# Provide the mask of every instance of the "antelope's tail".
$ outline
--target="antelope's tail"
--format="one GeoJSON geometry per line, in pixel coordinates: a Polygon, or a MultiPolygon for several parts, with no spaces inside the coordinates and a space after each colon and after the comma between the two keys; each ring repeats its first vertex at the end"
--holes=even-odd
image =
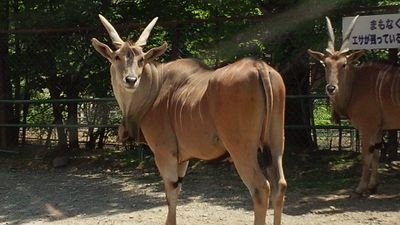
{"type": "Polygon", "coordinates": [[[265,156],[263,158],[269,161],[266,165],[270,165],[270,160],[275,157],[270,155],[272,154],[281,156],[283,154],[284,142],[284,121],[285,111],[286,91],[284,83],[280,74],[271,67],[264,62],[258,62],[257,68],[259,75],[261,85],[264,93],[265,99],[265,111],[266,113],[264,119],[262,132],[261,137],[261,147],[263,151],[265,156]]]}

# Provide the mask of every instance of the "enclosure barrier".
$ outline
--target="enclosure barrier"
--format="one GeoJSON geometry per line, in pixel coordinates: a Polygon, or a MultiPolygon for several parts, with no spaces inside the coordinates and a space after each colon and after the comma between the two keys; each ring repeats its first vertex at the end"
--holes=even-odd
{"type": "MultiPolygon", "coordinates": [[[[311,100],[312,104],[309,104],[311,114],[310,121],[306,124],[297,123],[285,124],[285,130],[293,130],[301,132],[308,129],[311,134],[312,141],[316,149],[340,149],[358,150],[358,134],[355,129],[348,125],[344,124],[335,125],[331,124],[316,124],[314,117],[314,109],[316,105],[315,100],[322,99],[326,99],[326,95],[288,95],[287,100],[301,101],[306,100],[311,100]]],[[[105,123],[82,123],[71,124],[64,121],[62,124],[48,123],[20,123],[0,124],[0,127],[15,127],[21,129],[29,129],[33,128],[38,129],[48,129],[56,134],[48,134],[54,138],[48,138],[47,143],[43,143],[43,138],[41,135],[45,135],[43,131],[36,134],[32,131],[29,136],[23,136],[25,142],[42,140],[38,142],[43,145],[48,145],[57,141],[56,133],[52,129],[59,128],[63,128],[67,129],[72,128],[80,129],[81,143],[85,144],[88,140],[83,137],[88,134],[82,133],[82,129],[100,129],[98,128],[111,129],[113,132],[112,136],[107,144],[116,145],[116,130],[119,124],[120,119],[117,119],[113,122],[109,120],[105,123]]],[[[19,104],[38,105],[60,103],[65,104],[70,103],[81,104],[113,104],[113,108],[108,113],[114,112],[114,114],[119,114],[119,110],[115,98],[111,97],[105,98],[68,99],[53,99],[31,100],[0,100],[0,104],[19,104]]],[[[90,117],[90,115],[82,114],[81,109],[78,113],[81,117],[90,117]]],[[[82,122],[82,118],[78,119],[82,122]]]]}
{"type": "MultiPolygon", "coordinates": [[[[53,99],[31,100],[0,100],[0,104],[41,104],[64,103],[93,103],[116,102],[115,98],[108,97],[110,98],[98,98],[76,99],[53,99]]],[[[15,123],[13,124],[0,124],[0,127],[9,127],[30,128],[34,127],[39,128],[55,128],[59,127],[68,128],[117,128],[119,124],[27,124],[15,123]]]]}

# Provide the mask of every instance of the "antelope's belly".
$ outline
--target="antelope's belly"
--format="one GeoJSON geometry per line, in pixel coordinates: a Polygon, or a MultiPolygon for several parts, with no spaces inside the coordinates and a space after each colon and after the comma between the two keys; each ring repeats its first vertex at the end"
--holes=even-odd
{"type": "Polygon", "coordinates": [[[195,123],[193,124],[189,124],[185,127],[180,128],[176,128],[176,135],[178,143],[178,152],[181,161],[184,161],[193,158],[206,160],[210,160],[218,158],[226,153],[226,150],[215,129],[205,124],[199,124],[195,123]]]}

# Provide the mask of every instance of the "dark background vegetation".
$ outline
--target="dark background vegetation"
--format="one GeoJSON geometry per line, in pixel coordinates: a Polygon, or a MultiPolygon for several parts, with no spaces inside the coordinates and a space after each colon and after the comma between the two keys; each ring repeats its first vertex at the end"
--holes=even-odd
{"type": "MultiPolygon", "coordinates": [[[[89,1],[77,0],[73,1],[59,0],[1,0],[0,5],[0,99],[56,99],[99,98],[112,96],[107,61],[95,53],[90,43],[91,37],[96,37],[110,44],[108,37],[98,18],[97,14],[102,14],[112,22],[123,38],[136,39],[146,24],[154,17],[158,16],[159,20],[149,39],[149,47],[158,45],[165,41],[169,43],[169,50],[160,60],[165,61],[183,57],[194,57],[199,58],[212,67],[217,67],[247,56],[263,59],[277,69],[284,78],[288,95],[324,94],[321,88],[312,89],[315,79],[310,74],[319,75],[323,72],[322,67],[311,60],[305,51],[309,48],[322,50],[326,47],[327,39],[324,15],[332,19],[336,35],[340,38],[341,20],[343,16],[392,13],[398,13],[400,6],[397,0],[386,1],[368,0],[209,0],[174,1],[160,0],[99,0],[89,1]]],[[[119,124],[118,109],[115,104],[87,104],[82,106],[75,102],[52,102],[48,104],[20,104],[0,103],[0,124],[98,124],[119,124]]],[[[87,137],[86,148],[103,148],[106,137],[115,133],[115,128],[88,128],[82,135],[77,127],[57,127],[30,129],[7,126],[0,126],[0,148],[16,146],[34,133],[49,142],[52,134],[56,134],[56,146],[62,151],[82,149],[78,142],[83,134],[87,137]]],[[[313,114],[310,98],[299,99],[289,98],[287,102],[286,124],[299,126],[286,129],[286,146],[300,152],[306,152],[315,149],[311,126],[313,114]]],[[[398,64],[397,50],[375,50],[368,52],[364,59],[391,59],[398,64]]]]}

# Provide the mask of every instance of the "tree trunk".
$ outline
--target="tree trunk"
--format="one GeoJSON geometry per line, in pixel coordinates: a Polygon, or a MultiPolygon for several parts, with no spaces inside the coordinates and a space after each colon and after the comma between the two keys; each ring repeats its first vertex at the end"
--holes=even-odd
{"type": "MultiPolygon", "coordinates": [[[[105,104],[103,105],[101,105],[102,110],[103,108],[100,121],[101,125],[107,124],[110,120],[109,115],[110,109],[109,105],[105,104]]],[[[99,128],[98,130],[99,136],[97,146],[98,149],[102,149],[103,148],[105,144],[105,140],[106,128],[99,128]]]]}
{"type": "Polygon", "coordinates": [[[182,29],[180,25],[178,24],[171,28],[172,29],[173,29],[171,33],[171,54],[170,59],[173,60],[183,57],[181,55],[181,49],[183,44],[182,39],[182,29]]]}
{"type": "MultiPolygon", "coordinates": [[[[66,150],[68,145],[67,144],[67,135],[64,127],[57,127],[56,130],[57,130],[58,142],[58,146],[57,146],[59,150],[66,150]]],[[[62,125],[63,123],[63,114],[62,116],[63,109],[62,105],[59,103],[53,103],[53,108],[54,124],[58,125],[62,125]]]]}
{"type": "MultiPolygon", "coordinates": [[[[94,124],[97,122],[97,118],[101,110],[99,110],[99,105],[94,104],[90,106],[88,106],[87,114],[94,114],[93,115],[92,119],[89,115],[87,115],[87,123],[90,124],[94,124]]],[[[90,150],[93,150],[95,147],[97,137],[97,133],[93,127],[89,127],[91,128],[88,128],[88,141],[86,144],[86,148],[90,150]]]]}
{"type": "Polygon", "coordinates": [[[388,133],[388,141],[386,146],[385,144],[385,148],[383,151],[381,155],[382,156],[384,157],[383,160],[386,161],[390,162],[396,160],[397,160],[398,156],[397,150],[398,148],[398,143],[397,139],[398,135],[397,134],[397,130],[389,130],[388,133]]]}
{"type": "MultiPolygon", "coordinates": [[[[22,113],[23,111],[22,119],[22,123],[25,124],[27,123],[27,119],[29,107],[29,106],[28,102],[27,104],[23,104],[23,106],[22,113]]],[[[22,145],[25,145],[26,139],[26,132],[27,128],[25,127],[23,127],[22,134],[22,139],[21,141],[22,145]]],[[[26,100],[30,99],[29,89],[28,91],[26,87],[25,89],[24,92],[24,99],[26,100]]]]}
{"type": "MultiPolygon", "coordinates": [[[[66,80],[68,80],[71,85],[68,86],[66,91],[67,93],[67,97],[70,99],[77,99],[78,97],[78,88],[79,80],[78,76],[77,76],[73,74],[65,74],[67,75],[66,80]]],[[[68,124],[78,124],[78,104],[75,102],[71,102],[67,104],[68,118],[68,124]]],[[[68,129],[69,147],[71,150],[75,150],[79,149],[79,141],[78,128],[71,128],[73,127],[69,128],[68,129]]]]}
{"type": "MultiPolygon", "coordinates": [[[[388,132],[388,142],[386,146],[385,144],[385,149],[383,150],[381,155],[383,160],[392,161],[397,160],[398,156],[398,143],[397,139],[398,135],[397,134],[397,130],[391,130],[389,131],[388,132]]],[[[389,61],[391,61],[394,65],[398,65],[398,59],[399,61],[398,54],[398,49],[390,49],[389,52],[389,61]]]]}
{"type": "Polygon", "coordinates": [[[96,140],[95,131],[94,133],[94,128],[90,127],[88,130],[88,140],[86,144],[86,149],[92,150],[93,148],[94,150],[96,140]]]}
{"type": "MultiPolygon", "coordinates": [[[[49,90],[51,99],[60,99],[61,97],[61,90],[58,84],[61,83],[58,78],[57,78],[55,73],[52,73],[50,79],[48,85],[49,90]]],[[[63,104],[56,102],[52,104],[53,110],[54,121],[53,123],[57,125],[62,125],[63,123],[63,116],[62,114],[64,110],[63,104]]],[[[68,146],[67,143],[67,135],[64,127],[57,127],[56,130],[57,130],[58,142],[58,146],[57,146],[59,150],[66,150],[68,146]]]]}
{"type": "MultiPolygon", "coordinates": [[[[9,46],[8,42],[9,38],[9,34],[5,32],[0,33],[0,99],[12,99],[12,88],[11,83],[9,66],[8,59],[9,58],[8,53],[9,46]]],[[[15,128],[0,127],[0,147],[11,146],[17,144],[18,136],[15,128]]],[[[0,104],[0,124],[9,124],[15,122],[13,108],[11,104],[0,104]]],[[[9,1],[0,1],[0,29],[5,31],[9,29],[9,1]]]]}
{"type": "MultiPolygon", "coordinates": [[[[79,149],[79,143],[78,132],[78,128],[68,128],[69,145],[70,149],[79,149]]],[[[68,106],[68,124],[78,124],[78,119],[77,115],[78,111],[77,103],[69,103],[68,106]]]]}
{"type": "MultiPolygon", "coordinates": [[[[13,77],[14,92],[14,96],[13,99],[18,99],[16,100],[22,99],[22,95],[21,88],[22,90],[21,84],[21,80],[25,78],[24,77],[20,77],[18,73],[18,75],[13,77]]],[[[15,104],[14,107],[13,115],[12,119],[14,124],[20,124],[21,122],[21,113],[24,106],[24,104],[15,104]]],[[[19,35],[15,33],[15,55],[17,56],[21,55],[21,49],[19,35]]],[[[15,127],[12,132],[13,132],[14,140],[15,143],[18,143],[19,133],[20,129],[19,127],[15,127]]],[[[13,4],[13,13],[14,15],[18,15],[19,11],[19,1],[14,1],[13,4]]]]}
{"type": "MultiPolygon", "coordinates": [[[[287,125],[285,131],[286,142],[287,146],[293,146],[296,151],[304,151],[308,149],[314,149],[315,144],[312,139],[311,134],[311,112],[310,105],[311,103],[309,98],[294,98],[292,99],[288,98],[286,104],[285,124],[287,125]]],[[[300,60],[308,58],[299,56],[294,59],[291,64],[281,71],[281,73],[285,79],[285,83],[287,92],[287,95],[308,95],[309,93],[310,86],[308,82],[308,74],[307,62],[300,60]]]]}

